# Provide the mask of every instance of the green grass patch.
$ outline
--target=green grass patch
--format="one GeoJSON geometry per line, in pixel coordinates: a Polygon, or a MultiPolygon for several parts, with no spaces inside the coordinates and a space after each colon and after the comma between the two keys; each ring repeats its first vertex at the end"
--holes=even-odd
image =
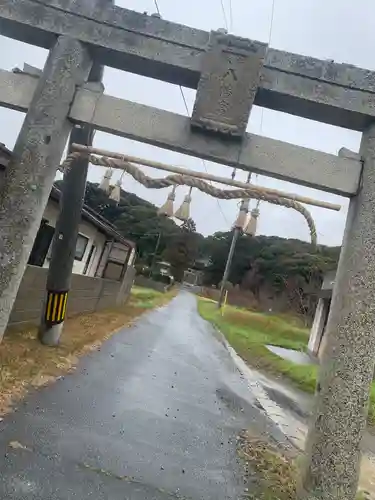
{"type": "Polygon", "coordinates": [[[163,293],[153,289],[134,286],[133,287],[131,291],[131,295],[135,298],[138,298],[144,300],[151,300],[162,295],[163,295],[163,293]]]}
{"type": "Polygon", "coordinates": [[[316,377],[316,365],[298,365],[283,359],[268,350],[266,345],[270,345],[302,351],[306,350],[309,335],[308,330],[288,324],[284,319],[274,315],[267,315],[248,311],[229,306],[225,310],[224,317],[218,310],[216,305],[200,298],[199,303],[199,311],[202,317],[215,325],[224,334],[228,341],[240,356],[253,367],[266,372],[274,376],[285,376],[305,391],[313,393],[315,389],[316,377]]]}
{"type": "Polygon", "coordinates": [[[145,309],[151,309],[158,306],[168,302],[175,296],[177,292],[173,288],[167,292],[163,293],[149,288],[138,287],[134,286],[131,292],[131,300],[135,307],[145,309]]]}
{"type": "MultiPolygon", "coordinates": [[[[283,377],[292,382],[295,386],[304,391],[313,394],[315,390],[318,367],[314,365],[301,365],[285,360],[271,352],[265,345],[270,345],[302,351],[306,350],[309,337],[309,330],[289,323],[287,318],[283,316],[270,315],[253,312],[231,306],[226,306],[224,316],[218,311],[216,303],[200,298],[198,304],[199,311],[202,317],[212,323],[223,333],[230,344],[243,359],[251,366],[274,377],[283,377]]],[[[371,426],[375,426],[375,383],[373,382],[371,389],[368,421],[371,426]]]]}

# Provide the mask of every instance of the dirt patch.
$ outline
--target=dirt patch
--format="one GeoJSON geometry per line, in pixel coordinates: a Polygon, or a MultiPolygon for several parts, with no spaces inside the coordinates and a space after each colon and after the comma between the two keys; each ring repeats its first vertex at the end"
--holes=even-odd
{"type": "Polygon", "coordinates": [[[364,455],[362,458],[359,483],[361,488],[361,492],[357,499],[358,500],[374,500],[375,496],[375,457],[373,456],[364,455]]]}
{"type": "Polygon", "coordinates": [[[145,301],[136,290],[127,304],[118,308],[84,315],[80,315],[70,318],[65,322],[61,342],[58,347],[50,347],[42,346],[37,339],[37,327],[32,327],[19,331],[10,331],[6,334],[0,347],[0,415],[10,412],[17,401],[23,398],[29,389],[46,385],[72,369],[77,365],[79,357],[90,351],[98,349],[102,343],[122,327],[129,325],[146,310],[165,304],[174,297],[175,291],[166,294],[154,293],[145,301]]]}
{"type": "Polygon", "coordinates": [[[297,475],[296,456],[292,450],[283,449],[275,444],[272,444],[258,437],[254,437],[249,431],[244,431],[239,437],[239,455],[243,462],[245,479],[248,486],[246,489],[246,498],[253,500],[295,500],[296,496],[296,479],[297,475]]]}
{"type": "MultiPolygon", "coordinates": [[[[280,444],[268,442],[266,439],[253,436],[250,431],[245,431],[238,437],[238,453],[243,462],[245,482],[247,485],[245,498],[252,500],[297,500],[297,482],[299,475],[299,466],[302,455],[297,449],[284,447],[280,444]]],[[[373,460],[363,455],[361,467],[361,475],[356,500],[374,500],[373,492],[375,477],[373,460]]]]}

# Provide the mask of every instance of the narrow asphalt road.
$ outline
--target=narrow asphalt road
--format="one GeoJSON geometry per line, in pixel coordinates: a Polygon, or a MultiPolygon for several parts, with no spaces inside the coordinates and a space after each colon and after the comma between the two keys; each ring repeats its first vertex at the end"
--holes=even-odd
{"type": "Polygon", "coordinates": [[[240,375],[226,349],[211,326],[198,316],[195,296],[182,291],[169,305],[144,315],[134,326],[124,329],[104,344],[99,352],[92,353],[82,360],[77,370],[49,386],[30,394],[19,406],[16,412],[6,417],[0,424],[0,444],[3,455],[0,466],[2,498],[50,500],[80,499],[141,500],[192,499],[219,500],[240,498],[244,490],[241,465],[236,455],[236,437],[241,429],[251,426],[262,432],[273,433],[277,431],[251,396],[247,383],[240,375]],[[11,441],[21,443],[26,449],[10,447],[11,441]]]}

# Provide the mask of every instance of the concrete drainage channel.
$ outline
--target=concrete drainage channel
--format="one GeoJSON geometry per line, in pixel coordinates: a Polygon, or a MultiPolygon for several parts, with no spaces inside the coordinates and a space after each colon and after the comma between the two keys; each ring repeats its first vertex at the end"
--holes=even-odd
{"type": "Polygon", "coordinates": [[[248,385],[250,390],[261,406],[267,415],[278,427],[281,431],[292,443],[296,447],[303,452],[304,444],[307,432],[307,426],[295,418],[291,413],[287,412],[273,400],[269,396],[267,391],[259,380],[259,374],[250,368],[229,344],[225,340],[225,345],[239,371],[244,377],[248,385]]]}
{"type": "Polygon", "coordinates": [[[251,393],[254,398],[270,420],[275,423],[277,427],[290,443],[298,449],[304,451],[304,443],[307,432],[307,426],[295,418],[292,413],[287,412],[267,394],[273,384],[270,380],[266,379],[262,374],[250,368],[227,341],[225,337],[222,333],[215,325],[211,325],[213,332],[216,337],[225,347],[229,353],[236,367],[243,377],[246,382],[251,393]],[[267,380],[267,386],[260,382],[267,380]]]}

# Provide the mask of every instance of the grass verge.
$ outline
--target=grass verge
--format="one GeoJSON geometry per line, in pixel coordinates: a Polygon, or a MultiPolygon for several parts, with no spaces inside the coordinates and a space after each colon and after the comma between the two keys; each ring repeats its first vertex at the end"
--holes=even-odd
{"type": "Polygon", "coordinates": [[[227,306],[224,317],[218,310],[216,304],[199,298],[199,311],[202,317],[216,326],[225,336],[230,344],[243,359],[255,368],[277,377],[281,375],[285,376],[303,390],[309,392],[314,392],[316,379],[316,366],[297,365],[281,358],[267,349],[266,345],[272,345],[302,351],[306,349],[308,338],[308,330],[288,324],[283,318],[248,311],[227,306]]]}
{"type": "MultiPolygon", "coordinates": [[[[292,382],[295,386],[304,391],[313,394],[315,390],[318,366],[312,365],[301,365],[285,360],[271,352],[265,345],[272,345],[302,351],[306,351],[309,335],[309,331],[289,323],[287,319],[273,315],[268,315],[249,311],[231,306],[226,307],[224,316],[218,311],[216,303],[206,299],[199,298],[198,306],[201,316],[216,326],[225,336],[229,343],[236,351],[249,365],[274,377],[283,377],[292,382]]],[[[373,382],[371,389],[368,422],[371,426],[375,426],[375,383],[373,382]]]]}
{"type": "Polygon", "coordinates": [[[15,402],[23,397],[31,387],[38,387],[48,383],[74,368],[78,361],[78,357],[89,351],[97,349],[103,341],[107,339],[120,328],[129,324],[146,310],[163,305],[173,298],[175,292],[171,291],[164,294],[153,290],[134,287],[130,299],[126,305],[121,307],[89,314],[78,315],[66,320],[60,345],[55,348],[44,347],[37,341],[37,327],[32,327],[18,331],[11,331],[6,334],[0,348],[0,415],[9,412],[15,402]]]}

